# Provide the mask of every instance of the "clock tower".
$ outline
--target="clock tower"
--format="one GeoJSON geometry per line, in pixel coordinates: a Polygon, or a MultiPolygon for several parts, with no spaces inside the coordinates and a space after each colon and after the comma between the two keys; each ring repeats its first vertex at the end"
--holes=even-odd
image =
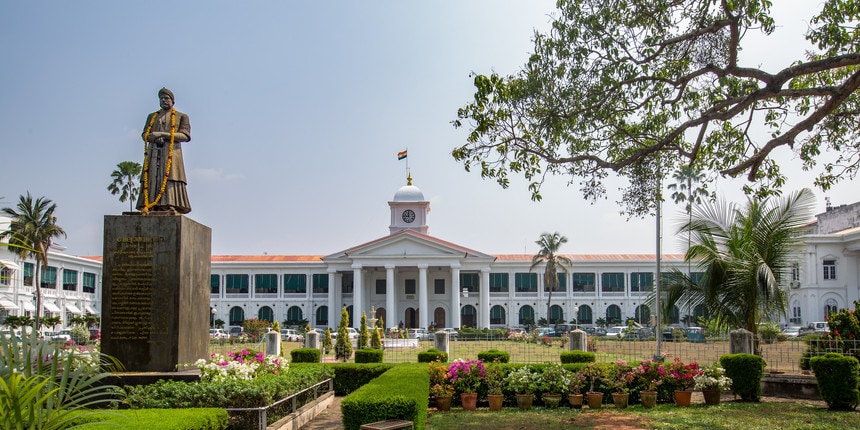
{"type": "Polygon", "coordinates": [[[399,189],[395,194],[393,200],[388,202],[391,212],[391,222],[389,227],[391,235],[407,228],[424,234],[428,234],[427,215],[430,211],[429,202],[425,200],[423,194],[420,189],[412,184],[411,173],[407,178],[407,184],[399,189]]]}

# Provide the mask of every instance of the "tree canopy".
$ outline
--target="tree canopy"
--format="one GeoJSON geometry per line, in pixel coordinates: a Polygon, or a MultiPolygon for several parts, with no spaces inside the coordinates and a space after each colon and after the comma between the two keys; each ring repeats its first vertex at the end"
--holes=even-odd
{"type": "Polygon", "coordinates": [[[757,64],[742,64],[738,56],[752,32],[761,32],[777,50],[781,44],[771,36],[776,26],[768,0],[560,0],[549,32],[534,35],[534,52],[521,70],[510,76],[474,74],[475,99],[460,109],[453,126],[470,128],[466,143],[454,149],[451,155],[468,169],[480,168],[482,177],[495,179],[501,186],[508,187],[510,173],[525,176],[534,200],[540,200],[540,187],[547,175],[567,175],[571,184],[578,182],[584,198],[593,200],[606,195],[605,179],[614,172],[630,182],[623,190],[624,212],[639,216],[652,212],[659,180],[685,166],[707,174],[709,181],[719,176],[747,177],[746,191],[761,196],[778,193],[787,178],[773,158],[775,149],[790,146],[804,167],[817,173],[815,184],[824,190],[844,179],[854,177],[860,167],[860,142],[858,128],[860,72],[860,0],[823,0],[820,11],[809,18],[807,54],[781,70],[766,71],[757,64]]]}

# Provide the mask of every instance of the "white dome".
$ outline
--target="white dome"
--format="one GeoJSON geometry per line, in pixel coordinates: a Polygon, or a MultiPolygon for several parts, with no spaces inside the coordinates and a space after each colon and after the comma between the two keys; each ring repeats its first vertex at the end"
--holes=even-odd
{"type": "Polygon", "coordinates": [[[424,197],[422,192],[418,187],[411,185],[407,185],[400,188],[395,194],[393,200],[395,202],[415,202],[424,201],[424,197]]]}

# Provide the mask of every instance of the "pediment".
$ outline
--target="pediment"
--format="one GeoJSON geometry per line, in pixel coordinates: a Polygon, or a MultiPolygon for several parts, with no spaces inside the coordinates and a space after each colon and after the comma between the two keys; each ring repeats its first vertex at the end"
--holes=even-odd
{"type": "Polygon", "coordinates": [[[494,257],[424,234],[408,230],[404,230],[357,246],[340,252],[329,255],[323,258],[324,261],[334,261],[348,259],[352,260],[405,258],[454,259],[462,259],[471,258],[492,260],[494,257]]]}

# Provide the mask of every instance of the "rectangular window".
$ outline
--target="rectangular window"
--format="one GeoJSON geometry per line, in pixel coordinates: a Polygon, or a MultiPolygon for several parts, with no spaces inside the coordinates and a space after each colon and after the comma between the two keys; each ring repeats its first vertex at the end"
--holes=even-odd
{"type": "Polygon", "coordinates": [[[434,293],[437,295],[444,295],[445,293],[445,280],[443,279],[434,279],[434,293]]]}
{"type": "Polygon", "coordinates": [[[799,281],[800,279],[800,269],[799,264],[796,263],[791,266],[791,281],[799,281]]]}
{"type": "Polygon", "coordinates": [[[479,273],[460,273],[460,284],[461,290],[465,288],[471,293],[472,292],[477,293],[479,290],[479,273]]]}
{"type": "Polygon", "coordinates": [[[836,260],[823,260],[823,280],[836,280],[836,260]]]}
{"type": "Polygon", "coordinates": [[[277,294],[277,274],[255,274],[254,277],[255,289],[255,293],[268,294],[277,294]]]}
{"type": "Polygon", "coordinates": [[[92,273],[84,272],[82,278],[82,291],[85,293],[95,293],[96,274],[92,273]]]}
{"type": "Polygon", "coordinates": [[[10,284],[11,273],[10,269],[4,266],[0,268],[0,285],[6,286],[10,284]]]}
{"type": "MultiPolygon", "coordinates": [[[[558,283],[556,287],[553,291],[556,292],[563,291],[561,292],[566,291],[566,276],[564,272],[558,272],[557,275],[558,283]]],[[[549,291],[549,287],[545,285],[545,291],[549,291]]]]}
{"type": "Polygon", "coordinates": [[[228,294],[247,294],[249,291],[249,275],[245,274],[227,274],[225,281],[225,292],[228,294]]]}
{"type": "Polygon", "coordinates": [[[416,294],[416,280],[414,279],[409,279],[405,280],[405,294],[416,294]]]}
{"type": "Polygon", "coordinates": [[[219,294],[220,288],[220,276],[216,274],[211,274],[210,277],[210,294],[219,294]]]}
{"type": "Polygon", "coordinates": [[[386,279],[377,279],[376,282],[375,287],[377,296],[378,295],[385,295],[386,291],[386,279]]]}
{"type": "Polygon", "coordinates": [[[689,276],[691,281],[696,284],[700,285],[704,279],[705,276],[705,272],[691,272],[689,276]]]}
{"type": "Polygon", "coordinates": [[[46,266],[48,267],[43,267],[41,271],[40,284],[42,288],[56,289],[57,281],[57,268],[52,266],[46,266]]]}
{"type": "Polygon", "coordinates": [[[23,284],[26,286],[33,286],[34,269],[34,265],[32,263],[28,263],[24,262],[23,279],[23,284]]]}
{"type": "MultiPolygon", "coordinates": [[[[642,292],[651,291],[653,288],[653,278],[654,276],[652,272],[634,272],[630,274],[630,288],[631,292],[642,292]]],[[[664,275],[661,279],[665,282],[666,278],[666,274],[662,274],[664,275]]]]}
{"type": "Polygon", "coordinates": [[[509,273],[490,273],[489,280],[489,292],[509,292],[509,273]]]}
{"type": "Polygon", "coordinates": [[[572,286],[572,292],[595,292],[596,277],[594,273],[573,273],[572,278],[573,285],[572,286]]]}
{"type": "Polygon", "coordinates": [[[353,272],[344,273],[342,277],[342,284],[341,286],[342,294],[352,294],[354,289],[354,285],[353,272]]]}
{"type": "Polygon", "coordinates": [[[515,273],[515,292],[537,292],[537,288],[538,278],[536,273],[515,273]]]}
{"type": "Polygon", "coordinates": [[[328,274],[312,274],[312,287],[314,293],[329,293],[329,278],[328,274]]]}
{"type": "Polygon", "coordinates": [[[63,269],[63,290],[70,291],[77,291],[77,280],[78,272],[74,270],[67,269],[63,269]]]}
{"type": "Polygon", "coordinates": [[[286,274],[283,276],[284,284],[284,293],[306,293],[306,275],[302,274],[286,274]]]}
{"type": "Polygon", "coordinates": [[[624,273],[617,273],[613,272],[611,273],[602,273],[601,281],[602,285],[602,292],[624,292],[624,273]]]}

